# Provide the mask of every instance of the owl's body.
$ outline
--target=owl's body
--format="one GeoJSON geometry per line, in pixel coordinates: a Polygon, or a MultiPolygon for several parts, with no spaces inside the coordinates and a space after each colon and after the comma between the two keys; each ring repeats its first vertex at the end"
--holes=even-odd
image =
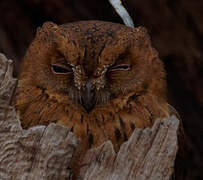
{"type": "Polygon", "coordinates": [[[20,116],[21,121],[24,128],[28,128],[35,125],[46,125],[52,122],[61,124],[65,126],[77,136],[81,141],[81,151],[85,152],[88,148],[97,147],[107,140],[111,140],[116,150],[118,150],[122,142],[126,141],[135,128],[140,128],[151,127],[156,119],[166,117],[170,114],[166,98],[166,90],[165,73],[162,63],[158,57],[157,53],[152,47],[149,38],[144,28],[130,28],[123,25],[97,21],[84,21],[58,26],[52,23],[45,23],[42,28],[38,29],[37,35],[26,53],[21,69],[15,104],[20,116]]]}

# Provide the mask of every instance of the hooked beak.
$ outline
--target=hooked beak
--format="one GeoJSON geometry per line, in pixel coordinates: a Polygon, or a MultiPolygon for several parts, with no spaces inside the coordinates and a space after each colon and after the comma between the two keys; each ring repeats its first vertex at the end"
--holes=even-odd
{"type": "Polygon", "coordinates": [[[81,98],[82,102],[81,102],[83,107],[85,108],[88,113],[90,112],[95,105],[96,104],[95,91],[95,87],[94,89],[93,85],[90,80],[88,80],[82,92],[82,94],[81,98]]]}

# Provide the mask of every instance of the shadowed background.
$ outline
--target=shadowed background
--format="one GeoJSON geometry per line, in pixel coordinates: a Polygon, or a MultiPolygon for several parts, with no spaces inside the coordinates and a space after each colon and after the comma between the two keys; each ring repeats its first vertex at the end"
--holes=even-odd
{"type": "MultiPolygon", "coordinates": [[[[202,21],[203,17],[203,0],[197,0],[193,1],[189,0],[123,0],[123,3],[132,17],[136,26],[145,26],[148,30],[154,46],[158,51],[165,65],[168,76],[168,97],[169,101],[177,110],[182,118],[186,133],[193,150],[191,154],[191,166],[193,173],[193,178],[190,180],[196,179],[200,180],[203,179],[203,88],[203,25],[202,21]]],[[[19,69],[19,64],[35,34],[37,27],[42,25],[44,21],[52,21],[58,24],[66,23],[81,20],[87,20],[94,19],[122,23],[122,22],[107,0],[41,0],[23,0],[19,1],[9,0],[0,0],[0,15],[1,19],[0,26],[0,52],[4,53],[9,58],[15,60],[15,76],[19,69]]]]}

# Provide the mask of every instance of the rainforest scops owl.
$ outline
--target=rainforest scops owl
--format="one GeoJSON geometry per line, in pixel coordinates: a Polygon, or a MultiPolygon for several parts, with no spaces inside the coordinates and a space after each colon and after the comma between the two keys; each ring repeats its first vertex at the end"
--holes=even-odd
{"type": "Polygon", "coordinates": [[[68,128],[77,137],[81,140],[80,145],[83,152],[92,147],[97,147],[107,140],[111,140],[117,152],[121,144],[129,138],[135,128],[140,128],[151,127],[156,119],[170,116],[170,107],[167,102],[166,97],[166,87],[165,72],[162,61],[159,59],[157,51],[152,47],[149,36],[145,28],[141,27],[135,28],[128,27],[124,25],[109,22],[95,21],[82,21],[61,25],[57,25],[51,22],[45,23],[42,28],[38,28],[35,38],[29,47],[23,60],[21,67],[15,101],[15,106],[20,116],[21,123],[24,128],[28,128],[37,125],[47,125],[52,122],[60,124],[68,128]]]}

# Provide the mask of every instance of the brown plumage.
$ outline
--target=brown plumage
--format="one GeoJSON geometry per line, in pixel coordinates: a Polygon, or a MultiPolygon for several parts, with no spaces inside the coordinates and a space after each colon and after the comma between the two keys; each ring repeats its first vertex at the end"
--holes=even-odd
{"type": "Polygon", "coordinates": [[[52,122],[58,123],[65,126],[81,139],[80,157],[90,148],[99,146],[105,141],[111,139],[117,152],[122,143],[128,139],[135,127],[140,128],[151,127],[156,119],[166,117],[170,114],[170,109],[166,100],[166,90],[165,71],[156,51],[152,46],[148,35],[145,28],[141,27],[137,28],[132,28],[121,25],[108,22],[92,21],[86,21],[67,24],[59,26],[50,22],[45,23],[42,28],[38,29],[34,40],[27,51],[22,64],[16,96],[15,106],[20,115],[21,122],[24,128],[28,128],[35,125],[46,125],[52,122]]]}

